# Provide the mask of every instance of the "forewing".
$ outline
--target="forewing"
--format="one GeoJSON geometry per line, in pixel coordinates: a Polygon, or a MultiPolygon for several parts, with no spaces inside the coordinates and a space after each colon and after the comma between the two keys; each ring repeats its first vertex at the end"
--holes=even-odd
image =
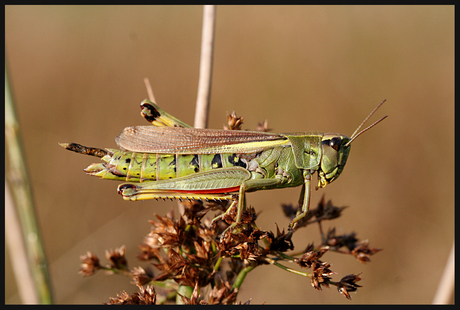
{"type": "Polygon", "coordinates": [[[234,130],[201,129],[191,128],[169,127],[137,126],[125,128],[121,134],[116,139],[117,144],[123,149],[134,152],[172,154],[202,154],[225,153],[252,153],[265,150],[265,149],[283,145],[289,142],[285,137],[280,135],[271,133],[234,130]]]}

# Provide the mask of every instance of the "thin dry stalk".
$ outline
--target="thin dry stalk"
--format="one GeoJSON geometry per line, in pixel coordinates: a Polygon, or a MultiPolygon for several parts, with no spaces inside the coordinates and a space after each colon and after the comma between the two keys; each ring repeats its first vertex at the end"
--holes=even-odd
{"type": "Polygon", "coordinates": [[[146,77],[145,76],[144,81],[147,91],[150,102],[151,101],[155,103],[157,103],[155,99],[153,91],[150,83],[148,78],[146,77]]]}
{"type": "Polygon", "coordinates": [[[435,304],[454,304],[455,288],[455,257],[454,259],[455,253],[455,244],[454,242],[450,253],[442,276],[439,285],[432,303],[435,304]]]}
{"type": "Polygon", "coordinates": [[[207,128],[211,86],[212,65],[213,53],[213,47],[215,23],[215,14],[216,10],[215,5],[204,5],[202,38],[201,51],[200,67],[198,91],[194,127],[197,128],[207,128]]]}
{"type": "Polygon", "coordinates": [[[22,237],[21,224],[14,206],[13,199],[7,183],[5,183],[5,239],[8,250],[10,252],[12,268],[16,281],[20,298],[24,304],[38,304],[39,302],[30,268],[28,268],[27,251],[22,237]]]}

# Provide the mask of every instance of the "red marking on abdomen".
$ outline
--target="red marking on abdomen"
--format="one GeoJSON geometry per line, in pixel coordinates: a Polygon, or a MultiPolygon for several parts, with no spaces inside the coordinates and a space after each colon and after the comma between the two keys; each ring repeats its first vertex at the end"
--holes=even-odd
{"type": "Polygon", "coordinates": [[[223,193],[238,192],[240,188],[239,186],[235,186],[237,187],[223,188],[218,189],[200,190],[174,190],[174,192],[175,192],[194,193],[195,194],[206,194],[219,193],[223,193]]]}

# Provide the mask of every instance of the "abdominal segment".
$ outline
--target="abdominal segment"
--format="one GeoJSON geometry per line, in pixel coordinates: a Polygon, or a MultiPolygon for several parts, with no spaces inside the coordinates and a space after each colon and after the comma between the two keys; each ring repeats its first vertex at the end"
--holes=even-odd
{"type": "Polygon", "coordinates": [[[168,154],[140,153],[108,149],[108,154],[101,159],[106,163],[98,163],[90,165],[85,171],[90,174],[105,179],[110,179],[123,181],[136,182],[155,181],[176,178],[192,174],[221,168],[234,167],[236,166],[251,170],[258,165],[255,160],[259,154],[233,154],[229,153],[221,154],[168,154]]]}

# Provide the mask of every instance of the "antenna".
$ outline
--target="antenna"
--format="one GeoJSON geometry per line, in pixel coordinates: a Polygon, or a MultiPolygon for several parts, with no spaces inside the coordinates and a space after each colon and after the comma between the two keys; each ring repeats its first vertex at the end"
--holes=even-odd
{"type": "Polygon", "coordinates": [[[360,129],[366,122],[379,108],[386,100],[387,99],[385,99],[370,113],[358,127],[355,131],[350,138],[350,142],[349,140],[345,145],[346,147],[350,145],[352,141],[353,141],[359,136],[382,121],[389,116],[387,115],[383,117],[366,128],[359,132],[358,132],[360,129]]]}

